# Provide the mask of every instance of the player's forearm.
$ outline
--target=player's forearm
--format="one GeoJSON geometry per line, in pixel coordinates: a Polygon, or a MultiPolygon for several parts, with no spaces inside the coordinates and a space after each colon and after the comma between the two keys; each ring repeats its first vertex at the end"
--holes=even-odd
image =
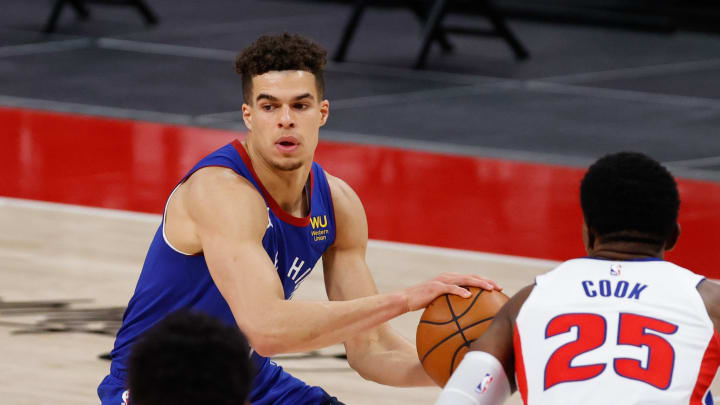
{"type": "Polygon", "coordinates": [[[393,350],[385,352],[374,352],[365,356],[361,359],[353,364],[353,368],[365,379],[381,384],[399,387],[428,386],[433,386],[435,385],[431,378],[427,375],[418,359],[417,354],[414,350],[411,353],[404,351],[393,350]]]}
{"type": "Polygon", "coordinates": [[[414,345],[394,331],[389,325],[385,324],[366,334],[361,335],[346,343],[346,347],[350,364],[363,378],[382,384],[401,387],[416,386],[431,386],[435,384],[422,367],[417,355],[417,350],[414,345]]]}
{"type": "Polygon", "coordinates": [[[383,323],[407,311],[407,301],[399,294],[381,294],[345,301],[288,301],[278,300],[256,315],[251,322],[238,322],[247,335],[253,348],[261,355],[269,356],[281,353],[295,352],[312,350],[343,342],[358,334],[383,323]]]}

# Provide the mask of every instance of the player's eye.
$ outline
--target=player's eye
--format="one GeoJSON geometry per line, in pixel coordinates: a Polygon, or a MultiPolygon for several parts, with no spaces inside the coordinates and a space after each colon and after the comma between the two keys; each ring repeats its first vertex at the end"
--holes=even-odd
{"type": "Polygon", "coordinates": [[[305,103],[297,103],[293,105],[294,108],[300,110],[304,110],[308,108],[309,106],[305,103]]]}
{"type": "Polygon", "coordinates": [[[265,111],[272,111],[274,107],[270,104],[263,104],[265,105],[261,105],[260,108],[265,111]]]}

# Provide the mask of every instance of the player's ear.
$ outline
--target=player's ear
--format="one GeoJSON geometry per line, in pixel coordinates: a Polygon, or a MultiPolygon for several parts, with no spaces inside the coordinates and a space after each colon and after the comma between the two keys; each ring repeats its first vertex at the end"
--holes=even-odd
{"type": "Polygon", "coordinates": [[[320,126],[324,126],[326,123],[329,116],[329,100],[325,99],[320,102],[320,113],[321,115],[320,126]]]}
{"type": "Polygon", "coordinates": [[[244,123],[247,129],[250,131],[252,130],[252,121],[251,106],[245,103],[243,103],[242,108],[242,115],[244,123]]]}
{"type": "Polygon", "coordinates": [[[680,224],[676,222],[671,234],[667,240],[665,244],[664,250],[668,251],[672,250],[675,246],[681,232],[681,228],[680,224]]]}

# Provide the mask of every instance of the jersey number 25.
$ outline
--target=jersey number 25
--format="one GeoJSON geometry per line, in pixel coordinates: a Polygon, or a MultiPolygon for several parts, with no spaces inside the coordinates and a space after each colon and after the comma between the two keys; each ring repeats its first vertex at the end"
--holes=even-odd
{"type": "MultiPolygon", "coordinates": [[[[671,381],[675,356],[674,349],[668,341],[656,334],[645,332],[648,330],[663,334],[673,334],[679,329],[676,325],[657,319],[630,313],[620,313],[617,345],[645,346],[648,348],[647,367],[643,369],[641,360],[626,358],[613,358],[614,371],[621,377],[641,381],[662,390],[668,389],[671,381]]],[[[577,366],[572,366],[571,362],[575,357],[600,347],[605,343],[606,331],[606,319],[598,314],[586,313],[571,313],[557,316],[549,322],[546,329],[545,338],[569,332],[572,327],[577,327],[577,339],[562,346],[553,353],[546,364],[544,387],[545,391],[558,383],[588,380],[598,376],[605,370],[607,363],[577,366]]]]}

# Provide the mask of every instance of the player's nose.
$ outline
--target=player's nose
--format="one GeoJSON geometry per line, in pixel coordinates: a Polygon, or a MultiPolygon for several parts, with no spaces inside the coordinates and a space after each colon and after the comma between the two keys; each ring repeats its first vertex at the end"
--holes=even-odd
{"type": "Polygon", "coordinates": [[[293,115],[290,106],[284,106],[281,108],[280,115],[278,125],[281,128],[294,128],[295,125],[293,115]]]}

